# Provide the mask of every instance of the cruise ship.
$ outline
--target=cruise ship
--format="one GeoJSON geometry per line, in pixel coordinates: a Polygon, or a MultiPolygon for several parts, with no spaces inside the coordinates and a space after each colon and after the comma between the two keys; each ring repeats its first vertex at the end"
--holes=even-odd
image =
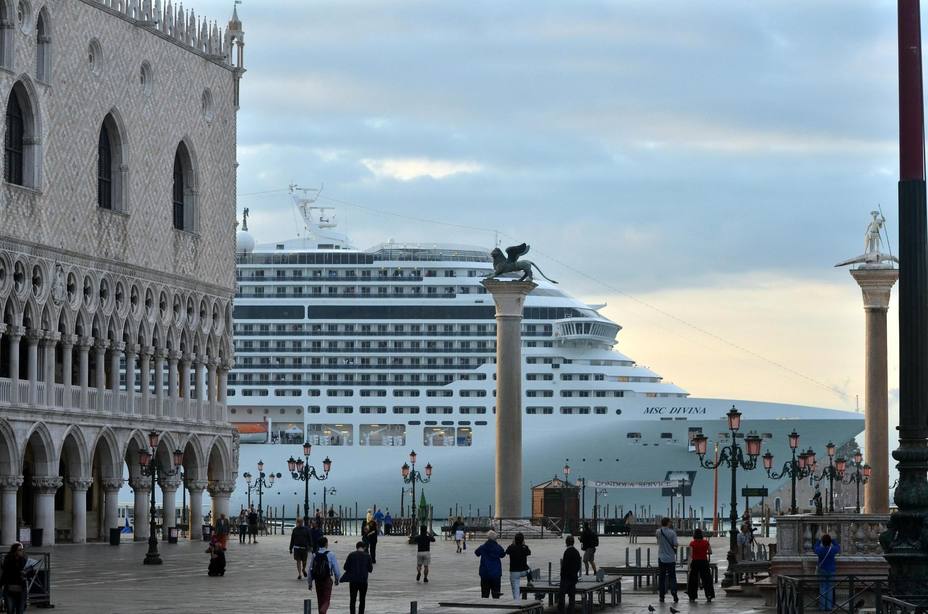
{"type": "MultiPolygon", "coordinates": [[[[332,460],[328,480],[311,482],[312,507],[321,508],[324,488],[329,507],[348,509],[376,506],[396,512],[411,500],[400,471],[410,452],[416,450],[419,470],[431,464],[432,480],[417,487],[441,517],[449,510],[489,514],[494,496],[495,408],[495,307],[480,282],[492,270],[489,249],[459,245],[389,242],[359,250],[337,228],[334,210],[298,191],[292,191],[295,205],[306,225],[299,237],[257,246],[244,223],[237,240],[237,291],[234,308],[236,367],[229,377],[228,401],[232,420],[240,432],[240,472],[256,473],[259,460],[267,472],[284,475],[263,493],[263,504],[294,512],[303,501],[304,486],[287,473],[288,458],[302,458],[304,441],[312,444],[310,462],[321,474],[323,458],[332,460]]],[[[682,480],[693,513],[712,516],[714,472],[700,469],[691,440],[699,432],[723,446],[728,442],[725,413],[735,405],[743,414],[743,432],[757,432],[779,463],[789,456],[787,433],[799,429],[803,449],[814,448],[821,454],[829,440],[842,445],[863,431],[863,416],[850,411],[736,399],[696,398],[620,351],[617,339],[621,326],[600,314],[601,305],[590,305],[571,296],[561,287],[536,276],[537,288],[526,298],[523,327],[524,514],[531,514],[531,486],[562,476],[565,464],[571,468],[569,480],[637,483],[682,480]]],[[[598,498],[617,509],[667,510],[666,490],[656,486],[602,491],[598,498]]],[[[779,485],[758,469],[739,473],[739,486],[768,487],[772,494],[779,485]]],[[[718,492],[729,493],[729,471],[718,471],[718,492]]],[[[232,509],[245,504],[246,486],[241,477],[232,509]]],[[[595,493],[588,488],[585,514],[591,515],[595,493]]]]}

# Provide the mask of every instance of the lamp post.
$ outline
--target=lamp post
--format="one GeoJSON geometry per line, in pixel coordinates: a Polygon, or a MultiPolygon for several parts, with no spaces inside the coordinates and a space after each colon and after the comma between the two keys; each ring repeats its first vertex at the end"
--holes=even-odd
{"type": "Polygon", "coordinates": [[[569,484],[569,476],[571,469],[569,465],[565,463],[562,471],[564,475],[562,498],[562,532],[568,532],[567,505],[567,499],[569,484]]]}
{"type": "Polygon", "coordinates": [[[263,524],[263,489],[273,487],[275,480],[282,477],[281,473],[276,473],[265,474],[263,470],[264,466],[263,460],[259,460],[257,464],[258,474],[256,477],[247,472],[242,475],[246,479],[249,507],[251,507],[251,490],[257,490],[258,498],[258,510],[259,524],[263,524]]]}
{"type": "Polygon", "coordinates": [[[411,535],[416,535],[416,519],[415,514],[416,504],[416,499],[415,490],[417,482],[426,483],[430,482],[433,468],[429,462],[425,468],[425,477],[423,478],[421,473],[415,469],[417,455],[414,450],[409,453],[409,464],[404,462],[401,468],[401,474],[404,482],[412,486],[411,514],[413,521],[411,524],[411,535]]]}
{"type": "Polygon", "coordinates": [[[846,461],[841,457],[835,458],[835,454],[836,448],[834,443],[830,442],[826,445],[826,450],[829,462],[828,466],[824,468],[821,474],[816,474],[814,463],[811,470],[811,479],[815,482],[823,482],[827,477],[829,486],[828,491],[829,502],[828,507],[828,512],[834,512],[834,483],[835,479],[841,481],[846,461]]]}
{"type": "Polygon", "coordinates": [[[855,511],[859,514],[861,510],[860,493],[860,485],[868,482],[872,472],[872,468],[868,465],[862,463],[863,456],[859,449],[854,454],[853,459],[856,469],[855,473],[851,474],[845,481],[844,476],[846,465],[846,461],[839,459],[838,469],[839,479],[842,483],[849,484],[854,483],[856,487],[856,502],[855,511]]]}
{"type": "MultiPolygon", "coordinates": [[[[323,462],[323,474],[319,475],[314,466],[309,464],[309,459],[311,452],[312,445],[307,442],[303,444],[303,454],[306,459],[295,459],[291,456],[287,462],[288,468],[294,480],[299,480],[304,482],[304,526],[309,520],[309,484],[312,479],[323,481],[327,479],[331,468],[332,462],[327,455],[323,462]]],[[[325,488],[323,494],[325,498],[325,488]]]]}
{"type": "Polygon", "coordinates": [[[707,437],[701,433],[693,438],[700,465],[707,469],[714,470],[722,465],[727,465],[731,470],[730,517],[731,525],[729,551],[727,556],[728,566],[722,584],[723,588],[736,584],[734,569],[737,559],[737,524],[738,520],[737,511],[737,471],[740,467],[745,470],[752,470],[756,468],[761,445],[761,438],[757,435],[752,433],[745,436],[746,457],[738,442],[736,436],[741,427],[741,413],[733,405],[727,416],[728,428],[731,434],[731,444],[723,447],[716,461],[707,461],[705,457],[707,450],[707,437]]]}
{"type": "Polygon", "coordinates": [[[150,450],[139,450],[140,474],[145,477],[151,477],[151,491],[149,515],[150,519],[148,549],[143,563],[147,565],[159,565],[163,563],[158,550],[155,493],[157,479],[177,475],[183,463],[183,452],[176,450],[172,453],[172,467],[165,467],[157,457],[157,453],[160,437],[157,432],[152,431],[148,435],[150,450]]]}
{"type": "Polygon", "coordinates": [[[791,499],[790,514],[798,514],[798,508],[796,494],[796,486],[797,480],[807,477],[814,472],[815,456],[814,451],[810,450],[799,453],[798,458],[796,451],[799,445],[799,434],[794,430],[788,435],[792,455],[792,459],[784,463],[781,473],[772,472],[774,460],[773,454],[768,450],[763,459],[764,467],[768,476],[773,479],[780,479],[788,475],[791,480],[791,499]]]}
{"type": "Polygon", "coordinates": [[[594,488],[594,499],[593,514],[594,528],[598,526],[598,498],[601,494],[605,498],[608,494],[608,490],[604,488],[594,488]]]}
{"type": "Polygon", "coordinates": [[[323,488],[323,515],[327,517],[328,513],[328,509],[326,499],[326,494],[334,496],[337,492],[335,487],[330,487],[328,488],[323,488]]]}

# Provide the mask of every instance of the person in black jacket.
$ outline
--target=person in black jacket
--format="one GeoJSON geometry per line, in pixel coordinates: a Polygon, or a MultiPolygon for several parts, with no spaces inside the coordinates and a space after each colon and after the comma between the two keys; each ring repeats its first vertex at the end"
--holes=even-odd
{"type": "Polygon", "coordinates": [[[315,554],[319,548],[319,543],[324,537],[324,533],[321,527],[321,522],[316,521],[314,520],[310,529],[310,545],[313,553],[315,554]]]}
{"type": "Polygon", "coordinates": [[[527,557],[531,555],[531,551],[524,542],[524,535],[520,532],[514,536],[514,542],[507,547],[505,554],[509,559],[510,563],[510,581],[514,601],[520,599],[520,578],[527,575],[530,584],[532,579],[530,569],[527,562],[527,557]]]}
{"type": "Polygon", "coordinates": [[[376,554],[378,539],[378,527],[376,521],[374,519],[367,524],[368,530],[366,536],[366,540],[372,564],[376,564],[376,554]]]}
{"type": "Polygon", "coordinates": [[[592,566],[594,576],[597,572],[595,560],[596,547],[598,547],[598,537],[595,531],[593,531],[588,522],[585,522],[579,539],[583,553],[582,560],[585,572],[585,575],[589,575],[590,566],[592,566]]]}
{"type": "Polygon", "coordinates": [[[291,537],[289,550],[296,562],[298,573],[298,580],[307,577],[307,572],[306,567],[311,541],[311,536],[310,531],[303,523],[302,518],[297,518],[295,527],[291,533],[291,537]]]}
{"type": "Polygon", "coordinates": [[[356,545],[356,550],[348,555],[344,564],[344,574],[340,581],[349,581],[350,605],[350,614],[356,614],[356,600],[358,604],[357,614],[364,614],[367,589],[368,585],[368,574],[373,571],[373,562],[371,557],[365,550],[365,544],[359,541],[356,545]]]}
{"type": "Polygon", "coordinates": [[[561,560],[560,573],[560,584],[558,592],[558,613],[565,613],[565,597],[569,602],[569,611],[573,612],[575,603],[575,592],[582,565],[581,555],[574,546],[574,536],[568,535],[565,541],[567,547],[561,560]]]}
{"type": "Polygon", "coordinates": [[[25,575],[26,558],[24,552],[24,545],[18,542],[14,542],[2,562],[2,574],[0,574],[0,585],[2,589],[7,612],[11,614],[21,614],[25,612],[27,593],[27,585],[25,575]]]}

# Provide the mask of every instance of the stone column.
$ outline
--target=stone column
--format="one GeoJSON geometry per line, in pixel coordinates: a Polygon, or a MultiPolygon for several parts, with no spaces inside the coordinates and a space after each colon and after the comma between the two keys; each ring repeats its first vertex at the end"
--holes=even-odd
{"type": "Polygon", "coordinates": [[[496,347],[497,370],[495,487],[495,511],[498,518],[515,518],[523,516],[522,495],[522,382],[521,373],[522,357],[521,326],[525,298],[536,286],[534,282],[506,281],[488,279],[481,282],[492,296],[496,305],[497,334],[496,347]]]}
{"type": "Polygon", "coordinates": [[[208,489],[212,499],[212,517],[214,522],[219,518],[221,514],[225,514],[227,518],[229,517],[230,503],[231,496],[235,489],[235,481],[213,481],[209,482],[208,489]]]}
{"type": "Polygon", "coordinates": [[[95,354],[95,385],[97,397],[96,407],[91,408],[102,412],[104,408],[104,391],[106,387],[105,372],[106,374],[105,356],[106,350],[110,343],[107,340],[97,339],[94,346],[95,354]]]}
{"type": "Polygon", "coordinates": [[[78,343],[79,353],[79,375],[80,397],[80,407],[86,410],[88,401],[87,401],[89,382],[89,350],[93,343],[93,338],[81,338],[78,343]]]}
{"type": "Polygon", "coordinates": [[[898,278],[898,270],[865,266],[849,271],[861,288],[866,316],[865,365],[865,445],[866,457],[872,468],[871,478],[864,486],[864,514],[884,514],[889,512],[889,458],[888,391],[887,360],[887,314],[892,288],[898,278]]]}
{"type": "Polygon", "coordinates": [[[71,537],[73,543],[86,543],[86,527],[87,523],[86,512],[86,500],[87,492],[92,484],[92,479],[86,479],[72,478],[68,482],[72,492],[72,522],[71,537]]]}
{"type": "Polygon", "coordinates": [[[162,517],[163,539],[167,541],[168,535],[167,529],[176,526],[176,494],[177,490],[181,485],[180,479],[176,476],[171,477],[159,480],[159,485],[162,490],[162,517]]]}
{"type": "Polygon", "coordinates": [[[28,355],[27,372],[27,377],[29,384],[29,397],[28,402],[33,405],[37,403],[38,360],[38,345],[42,337],[42,332],[34,329],[27,332],[28,355]]]}
{"type": "Polygon", "coordinates": [[[9,340],[9,360],[12,390],[11,391],[11,398],[14,403],[20,400],[19,395],[20,365],[19,359],[20,357],[20,342],[25,332],[24,326],[13,326],[7,333],[9,340]]]}
{"type": "Polygon", "coordinates": [[[140,369],[140,379],[141,401],[144,409],[140,413],[143,415],[150,415],[151,381],[151,356],[154,349],[150,346],[145,346],[141,348],[139,357],[140,369]]]}
{"type": "Polygon", "coordinates": [[[176,416],[176,408],[178,396],[178,370],[177,366],[179,354],[173,351],[168,353],[168,393],[170,400],[170,404],[171,408],[170,413],[171,416],[176,416]]]}
{"type": "Polygon", "coordinates": [[[35,527],[43,529],[44,533],[43,539],[45,545],[55,545],[55,519],[54,498],[57,491],[63,484],[63,478],[56,476],[33,478],[32,483],[35,499],[34,505],[35,527]]]}
{"type": "Polygon", "coordinates": [[[120,389],[120,359],[122,354],[126,348],[125,342],[116,342],[112,344],[112,349],[110,357],[110,386],[113,402],[113,412],[119,411],[119,405],[118,400],[120,389]]]}
{"type": "Polygon", "coordinates": [[[150,532],[150,497],[152,485],[150,478],[140,476],[130,479],[129,484],[134,492],[134,541],[145,541],[149,538],[150,532]]]}
{"type": "Polygon", "coordinates": [[[119,526],[118,511],[118,494],[124,483],[123,479],[119,478],[107,478],[102,480],[101,484],[104,491],[104,510],[103,525],[101,528],[101,538],[108,538],[110,528],[115,528],[119,526]]]}
{"type": "Polygon", "coordinates": [[[190,367],[192,359],[195,355],[188,353],[184,353],[180,359],[178,396],[186,400],[189,400],[191,387],[190,386],[190,367]]]}
{"type": "Polygon", "coordinates": [[[202,499],[203,491],[207,488],[208,484],[206,480],[187,480],[187,487],[189,494],[189,536],[191,541],[198,541],[202,539],[200,528],[203,522],[202,507],[202,499]]]}
{"type": "Polygon", "coordinates": [[[64,389],[65,405],[71,407],[71,399],[73,352],[74,343],[76,339],[74,335],[63,335],[61,339],[62,355],[62,382],[64,389]]]}
{"type": "Polygon", "coordinates": [[[139,346],[133,343],[126,343],[126,365],[125,369],[126,375],[126,384],[127,406],[128,412],[131,414],[135,413],[136,366],[137,353],[139,346]]]}
{"type": "Polygon", "coordinates": [[[46,333],[42,341],[43,352],[42,365],[44,388],[44,393],[43,398],[39,400],[46,406],[52,406],[54,402],[55,366],[55,349],[61,333],[46,333]]]}
{"type": "Polygon", "coordinates": [[[17,530],[17,494],[24,481],[21,475],[14,476],[4,476],[0,477],[0,543],[7,545],[11,544],[18,539],[17,530]]]}
{"type": "Polygon", "coordinates": [[[165,351],[161,348],[154,349],[154,371],[153,375],[154,381],[154,393],[156,401],[156,410],[155,415],[161,417],[165,416],[163,403],[164,397],[164,388],[163,384],[164,366],[165,351]]]}
{"type": "Polygon", "coordinates": [[[205,360],[207,360],[205,356],[194,356],[194,393],[192,398],[198,401],[203,401],[206,397],[203,388],[205,369],[205,360]]]}

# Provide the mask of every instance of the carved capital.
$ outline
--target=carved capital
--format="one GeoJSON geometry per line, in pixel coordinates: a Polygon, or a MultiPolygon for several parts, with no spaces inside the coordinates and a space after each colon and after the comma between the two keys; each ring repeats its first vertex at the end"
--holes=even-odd
{"type": "Polygon", "coordinates": [[[157,481],[159,485],[163,490],[170,491],[176,491],[181,485],[181,481],[179,476],[170,476],[168,477],[163,477],[157,481]]]}
{"type": "Polygon", "coordinates": [[[20,339],[25,335],[26,331],[25,327],[21,326],[11,326],[7,332],[7,333],[14,341],[18,341],[20,339]]]}
{"type": "Polygon", "coordinates": [[[32,486],[34,490],[40,494],[54,494],[63,484],[63,479],[58,476],[49,476],[45,477],[36,477],[32,479],[32,486]]]}
{"type": "Polygon", "coordinates": [[[235,482],[231,481],[210,481],[207,488],[209,493],[213,497],[230,497],[235,490],[235,482]]]}
{"type": "Polygon", "coordinates": [[[112,345],[112,349],[117,352],[123,352],[126,348],[126,343],[122,342],[114,342],[110,345],[112,345]]]}
{"type": "Polygon", "coordinates": [[[181,356],[181,352],[170,350],[166,352],[166,356],[170,365],[176,365],[181,356]]]}
{"type": "Polygon", "coordinates": [[[153,346],[144,345],[140,347],[139,355],[146,358],[150,358],[154,355],[155,349],[153,346]]]}
{"type": "Polygon", "coordinates": [[[87,491],[92,486],[93,480],[89,478],[86,479],[82,478],[72,478],[67,481],[72,490],[77,491],[87,491]]]}
{"type": "Polygon", "coordinates": [[[26,337],[29,344],[38,344],[44,337],[44,332],[38,329],[29,329],[26,333],[26,337]]]}
{"type": "Polygon", "coordinates": [[[77,344],[80,349],[84,351],[88,351],[94,344],[95,340],[91,337],[81,337],[77,339],[77,344]]]}
{"type": "Polygon", "coordinates": [[[104,491],[108,492],[117,491],[121,489],[125,481],[121,478],[106,478],[101,481],[101,485],[104,491]]]}
{"type": "Polygon", "coordinates": [[[129,356],[134,356],[138,353],[140,346],[136,343],[129,342],[125,344],[125,353],[129,356]]]}
{"type": "Polygon", "coordinates": [[[110,342],[105,339],[95,339],[93,344],[96,351],[102,353],[106,351],[110,346],[110,342]]]}
{"type": "Polygon", "coordinates": [[[155,360],[164,360],[168,355],[167,349],[160,347],[155,347],[152,354],[155,360]]]}
{"type": "Polygon", "coordinates": [[[186,485],[188,491],[193,492],[201,492],[207,489],[209,484],[207,480],[187,480],[186,485]]]}
{"type": "Polygon", "coordinates": [[[130,478],[129,483],[130,488],[137,492],[150,492],[152,485],[150,478],[141,477],[136,478],[130,478]]]}
{"type": "Polygon", "coordinates": [[[4,334],[5,333],[7,329],[7,325],[1,322],[0,323],[0,334],[4,334]]]}
{"type": "Polygon", "coordinates": [[[74,346],[78,339],[75,335],[66,334],[61,336],[61,343],[64,350],[67,351],[71,349],[74,346]]]}
{"type": "Polygon", "coordinates": [[[16,475],[12,476],[0,476],[0,490],[7,491],[17,491],[24,483],[24,479],[22,475],[16,475]]]}
{"type": "Polygon", "coordinates": [[[62,334],[55,332],[46,332],[43,337],[42,344],[47,347],[56,345],[62,334]]]}

